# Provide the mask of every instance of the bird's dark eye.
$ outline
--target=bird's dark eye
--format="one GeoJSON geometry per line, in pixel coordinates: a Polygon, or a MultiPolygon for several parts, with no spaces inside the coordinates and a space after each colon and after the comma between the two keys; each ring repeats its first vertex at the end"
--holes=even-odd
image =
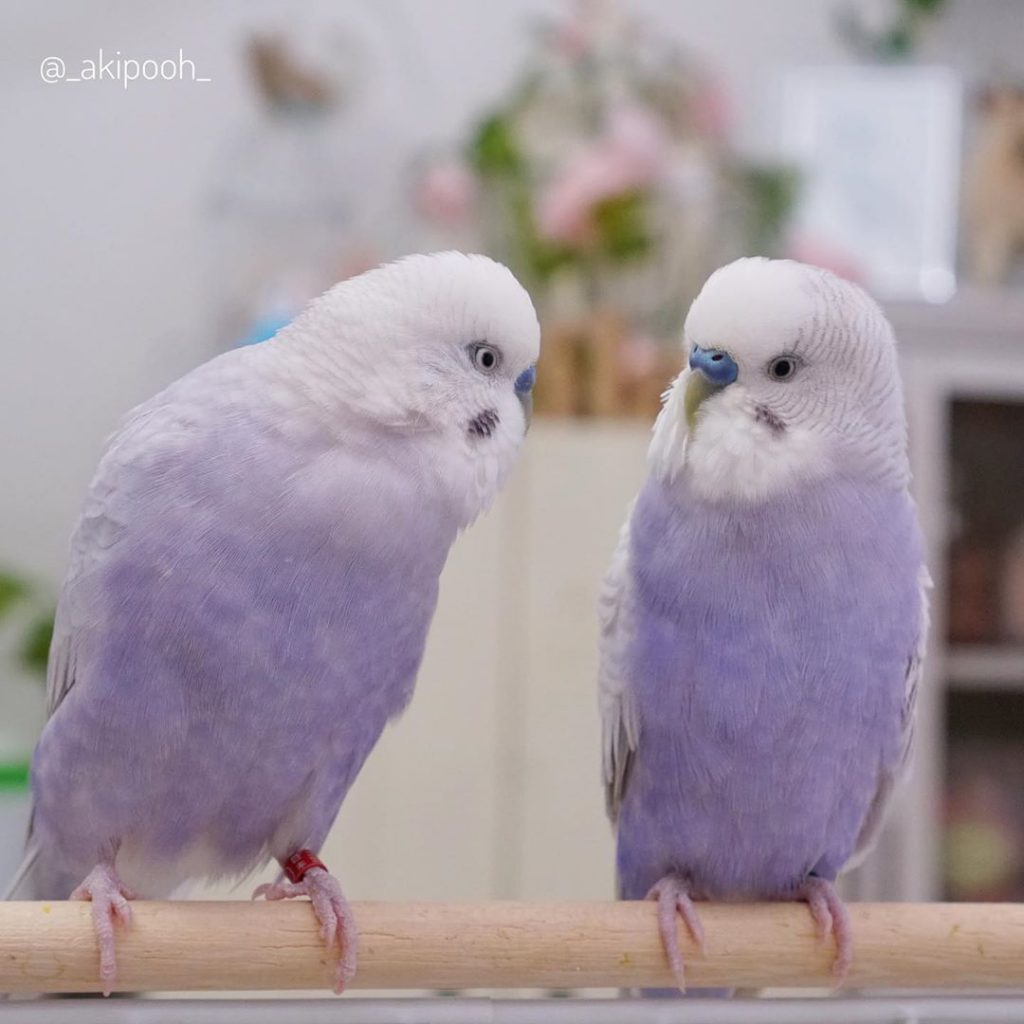
{"type": "Polygon", "coordinates": [[[772,360],[768,368],[768,374],[773,380],[782,381],[792,378],[796,371],[797,367],[797,362],[795,358],[791,356],[781,356],[772,360]]]}
{"type": "Polygon", "coordinates": [[[500,354],[497,349],[482,343],[474,343],[470,348],[470,355],[475,367],[483,373],[492,373],[500,364],[500,354]]]}

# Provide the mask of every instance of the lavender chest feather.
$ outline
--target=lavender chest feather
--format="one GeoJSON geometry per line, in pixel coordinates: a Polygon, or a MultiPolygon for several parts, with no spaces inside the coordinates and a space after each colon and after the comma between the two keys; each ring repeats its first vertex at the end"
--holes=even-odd
{"type": "Polygon", "coordinates": [[[240,429],[136,468],[121,484],[119,506],[109,510],[113,544],[67,587],[61,601],[78,621],[74,636],[77,681],[45,731],[35,758],[36,827],[42,841],[76,872],[112,834],[142,859],[172,861],[200,844],[210,850],[224,873],[242,870],[281,846],[321,843],[347,790],[388,719],[399,713],[410,697],[437,595],[437,580],[457,527],[404,456],[382,449],[373,460],[327,448],[298,460],[292,447],[275,437],[248,436],[240,429]]]}
{"type": "Polygon", "coordinates": [[[760,506],[715,506],[651,480],[640,496],[632,518],[631,581],[636,608],[635,630],[628,657],[629,679],[639,710],[641,737],[623,803],[619,831],[619,865],[624,895],[638,896],[660,876],[675,869],[691,877],[696,891],[714,897],[771,895],[791,890],[811,871],[833,876],[850,855],[880,777],[900,757],[905,677],[922,623],[918,586],[921,546],[911,503],[905,493],[834,479],[760,506]]]}

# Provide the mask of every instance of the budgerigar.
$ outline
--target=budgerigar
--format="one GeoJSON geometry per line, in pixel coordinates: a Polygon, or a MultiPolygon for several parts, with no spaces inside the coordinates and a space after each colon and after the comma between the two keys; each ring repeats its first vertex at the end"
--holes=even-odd
{"type": "Polygon", "coordinates": [[[410,699],[438,592],[438,578],[456,534],[489,506],[525,439],[540,329],[529,296],[506,268],[485,257],[445,253],[407,258],[334,286],[267,343],[230,352],[205,364],[132,412],[111,441],[87,496],[59,605],[49,667],[49,717],[32,764],[33,808],[26,860],[13,896],[91,899],[103,982],[109,988],[115,976],[114,923],[131,921],[131,896],[164,897],[190,878],[243,874],[276,858],[286,878],[256,890],[270,899],[309,896],[327,946],[339,948],[339,989],[356,969],[356,931],[340,886],[316,856],[348,790],[385,725],[410,699]]]}
{"type": "Polygon", "coordinates": [[[882,311],[861,289],[822,270],[790,261],[742,259],[713,273],[690,309],[683,332],[690,363],[669,390],[651,442],[648,478],[628,514],[601,598],[602,653],[599,683],[607,807],[617,830],[617,871],[622,899],[655,898],[665,953],[682,989],[685,975],[676,932],[678,912],[699,944],[703,935],[693,900],[805,899],[822,936],[835,935],[839,980],[852,962],[852,939],[847,912],[832,886],[839,870],[871,846],[908,755],[927,618],[927,570],[909,479],[904,411],[894,338],[882,311]]]}

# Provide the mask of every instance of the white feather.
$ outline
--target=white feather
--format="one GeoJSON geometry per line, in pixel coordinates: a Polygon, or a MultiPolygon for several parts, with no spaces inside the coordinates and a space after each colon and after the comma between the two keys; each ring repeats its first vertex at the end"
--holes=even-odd
{"type": "Polygon", "coordinates": [[[648,459],[653,473],[670,482],[685,471],[694,490],[709,500],[756,502],[843,467],[855,467],[866,475],[905,485],[909,478],[904,414],[893,333],[879,308],[861,289],[822,270],[797,263],[756,258],[739,260],[713,273],[692,305],[684,328],[685,345],[725,351],[738,365],[738,379],[700,404],[693,436],[688,435],[683,394],[692,371],[686,369],[671,386],[656,424],[648,459]],[[799,368],[790,381],[771,380],[767,366],[779,355],[795,356],[799,368]]]}
{"type": "Polygon", "coordinates": [[[842,870],[846,871],[858,867],[873,850],[880,835],[895,794],[910,770],[914,739],[918,690],[921,679],[930,620],[930,604],[929,595],[932,585],[932,580],[926,566],[922,566],[919,578],[920,612],[920,631],[917,644],[908,661],[902,712],[902,748],[901,757],[895,771],[880,773],[877,789],[857,838],[854,853],[842,870]]]}
{"type": "Polygon", "coordinates": [[[631,505],[619,534],[617,545],[599,595],[600,657],[598,681],[599,709],[602,725],[602,771],[609,817],[615,821],[627,778],[632,751],[636,750],[640,736],[639,721],[626,670],[627,647],[632,633],[633,603],[629,562],[631,505]]]}

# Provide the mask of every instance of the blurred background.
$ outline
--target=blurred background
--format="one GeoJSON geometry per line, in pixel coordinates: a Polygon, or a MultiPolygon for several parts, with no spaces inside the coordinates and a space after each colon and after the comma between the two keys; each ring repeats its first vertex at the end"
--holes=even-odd
{"type": "Polygon", "coordinates": [[[1024,1],[1008,0],[518,0],[361,0],[11,3],[2,8],[0,305],[4,310],[0,378],[0,877],[16,866],[27,802],[27,761],[42,721],[43,674],[52,613],[78,508],[107,436],[123,412],[197,364],[235,345],[260,343],[331,282],[408,251],[447,247],[482,250],[508,262],[535,295],[545,331],[535,422],[522,463],[495,509],[458,543],[448,567],[417,695],[407,715],[386,734],[348,799],[325,853],[354,899],[604,898],[612,894],[613,852],[599,785],[595,599],[627,503],[639,484],[658,396],[681,365],[679,335],[686,307],[711,269],[742,254],[792,255],[861,281],[887,306],[902,344],[916,486],[936,583],[933,635],[922,701],[915,773],[879,851],[849,884],[862,897],[1024,900],[1024,329],[1024,1]]]}

